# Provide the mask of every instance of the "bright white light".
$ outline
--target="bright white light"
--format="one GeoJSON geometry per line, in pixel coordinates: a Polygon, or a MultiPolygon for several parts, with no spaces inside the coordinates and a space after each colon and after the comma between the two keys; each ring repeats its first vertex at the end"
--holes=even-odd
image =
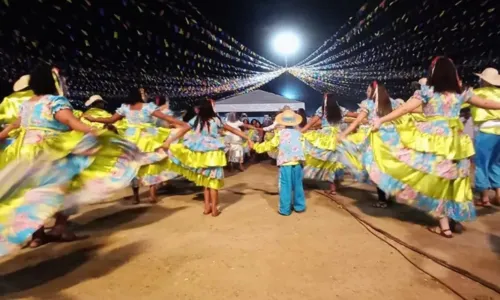
{"type": "Polygon", "coordinates": [[[294,100],[298,98],[296,94],[292,91],[288,90],[286,90],[283,92],[283,96],[288,99],[294,100]]]}
{"type": "Polygon", "coordinates": [[[291,32],[284,32],[279,34],[274,38],[273,43],[274,50],[283,55],[287,56],[293,54],[298,51],[299,45],[299,40],[297,36],[291,32]]]}

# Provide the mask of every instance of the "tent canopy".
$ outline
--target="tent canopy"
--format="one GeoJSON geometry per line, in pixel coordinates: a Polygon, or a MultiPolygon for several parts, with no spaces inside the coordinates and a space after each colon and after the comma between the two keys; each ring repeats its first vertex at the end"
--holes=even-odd
{"type": "Polygon", "coordinates": [[[260,90],[256,90],[251,92],[222,100],[216,102],[216,108],[217,112],[269,112],[278,111],[287,105],[292,109],[295,110],[305,107],[304,103],[297,101],[288,99],[279,95],[278,95],[260,90]]]}

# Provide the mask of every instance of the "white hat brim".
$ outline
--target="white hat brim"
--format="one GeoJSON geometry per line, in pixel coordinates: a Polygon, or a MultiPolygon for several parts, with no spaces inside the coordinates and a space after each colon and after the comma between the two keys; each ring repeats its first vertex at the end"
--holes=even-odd
{"type": "Polygon", "coordinates": [[[25,75],[20,78],[14,83],[13,90],[14,92],[18,92],[29,87],[29,79],[30,79],[29,75],[25,75]]]}
{"type": "Polygon", "coordinates": [[[105,103],[107,103],[107,101],[105,101],[105,100],[101,98],[102,99],[89,99],[85,102],[85,106],[87,106],[87,107],[91,105],[96,102],[101,101],[105,103]]]}
{"type": "Polygon", "coordinates": [[[484,75],[477,73],[473,73],[481,79],[491,84],[496,86],[500,86],[500,76],[497,76],[492,78],[486,77],[484,75]]]}

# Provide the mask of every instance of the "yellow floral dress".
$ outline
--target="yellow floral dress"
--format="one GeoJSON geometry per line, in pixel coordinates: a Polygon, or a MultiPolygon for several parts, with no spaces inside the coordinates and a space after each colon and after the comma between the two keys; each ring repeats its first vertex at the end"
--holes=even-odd
{"type": "Polygon", "coordinates": [[[128,186],[135,176],[139,167],[139,152],[136,146],[127,142],[111,132],[103,131],[97,136],[70,131],[68,127],[55,119],[55,114],[61,110],[73,110],[69,102],[65,97],[47,95],[36,101],[25,101],[20,108],[20,128],[10,133],[15,137],[14,142],[0,152],[0,180],[2,184],[0,188],[0,256],[8,254],[30,238],[33,233],[43,225],[45,221],[58,211],[81,204],[96,202],[107,198],[117,191],[128,186]]]}
{"type": "MultiPolygon", "coordinates": [[[[395,196],[398,201],[412,205],[427,212],[436,217],[448,217],[456,221],[466,221],[474,219],[476,215],[472,199],[472,192],[470,182],[470,158],[474,153],[474,148],[470,137],[463,133],[463,124],[459,119],[459,115],[462,104],[468,101],[472,94],[471,90],[460,94],[435,92],[432,87],[423,86],[413,96],[423,101],[423,113],[425,117],[413,122],[402,122],[398,119],[392,123],[384,124],[379,131],[370,133],[363,147],[356,148],[342,147],[346,158],[346,164],[357,160],[358,166],[350,169],[362,169],[366,171],[371,181],[387,194],[395,196]]],[[[365,102],[360,105],[368,114],[370,120],[376,117],[376,109],[373,101],[365,102]]]]}

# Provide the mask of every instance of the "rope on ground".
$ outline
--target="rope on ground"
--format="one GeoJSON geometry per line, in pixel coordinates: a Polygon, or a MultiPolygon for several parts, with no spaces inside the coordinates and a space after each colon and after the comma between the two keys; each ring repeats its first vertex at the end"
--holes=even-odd
{"type": "MultiPolygon", "coordinates": [[[[332,200],[343,209],[349,213],[353,217],[366,228],[367,227],[381,234],[387,238],[419,254],[450,270],[459,274],[494,291],[500,295],[500,286],[490,282],[459,267],[452,265],[447,262],[405,242],[389,233],[379,228],[362,218],[356,213],[347,208],[345,205],[326,193],[316,190],[315,192],[332,200]]],[[[369,230],[374,235],[395,249],[406,259],[415,266],[442,284],[463,299],[467,299],[453,289],[443,282],[419,267],[403,254],[400,250],[369,230]]]]}

